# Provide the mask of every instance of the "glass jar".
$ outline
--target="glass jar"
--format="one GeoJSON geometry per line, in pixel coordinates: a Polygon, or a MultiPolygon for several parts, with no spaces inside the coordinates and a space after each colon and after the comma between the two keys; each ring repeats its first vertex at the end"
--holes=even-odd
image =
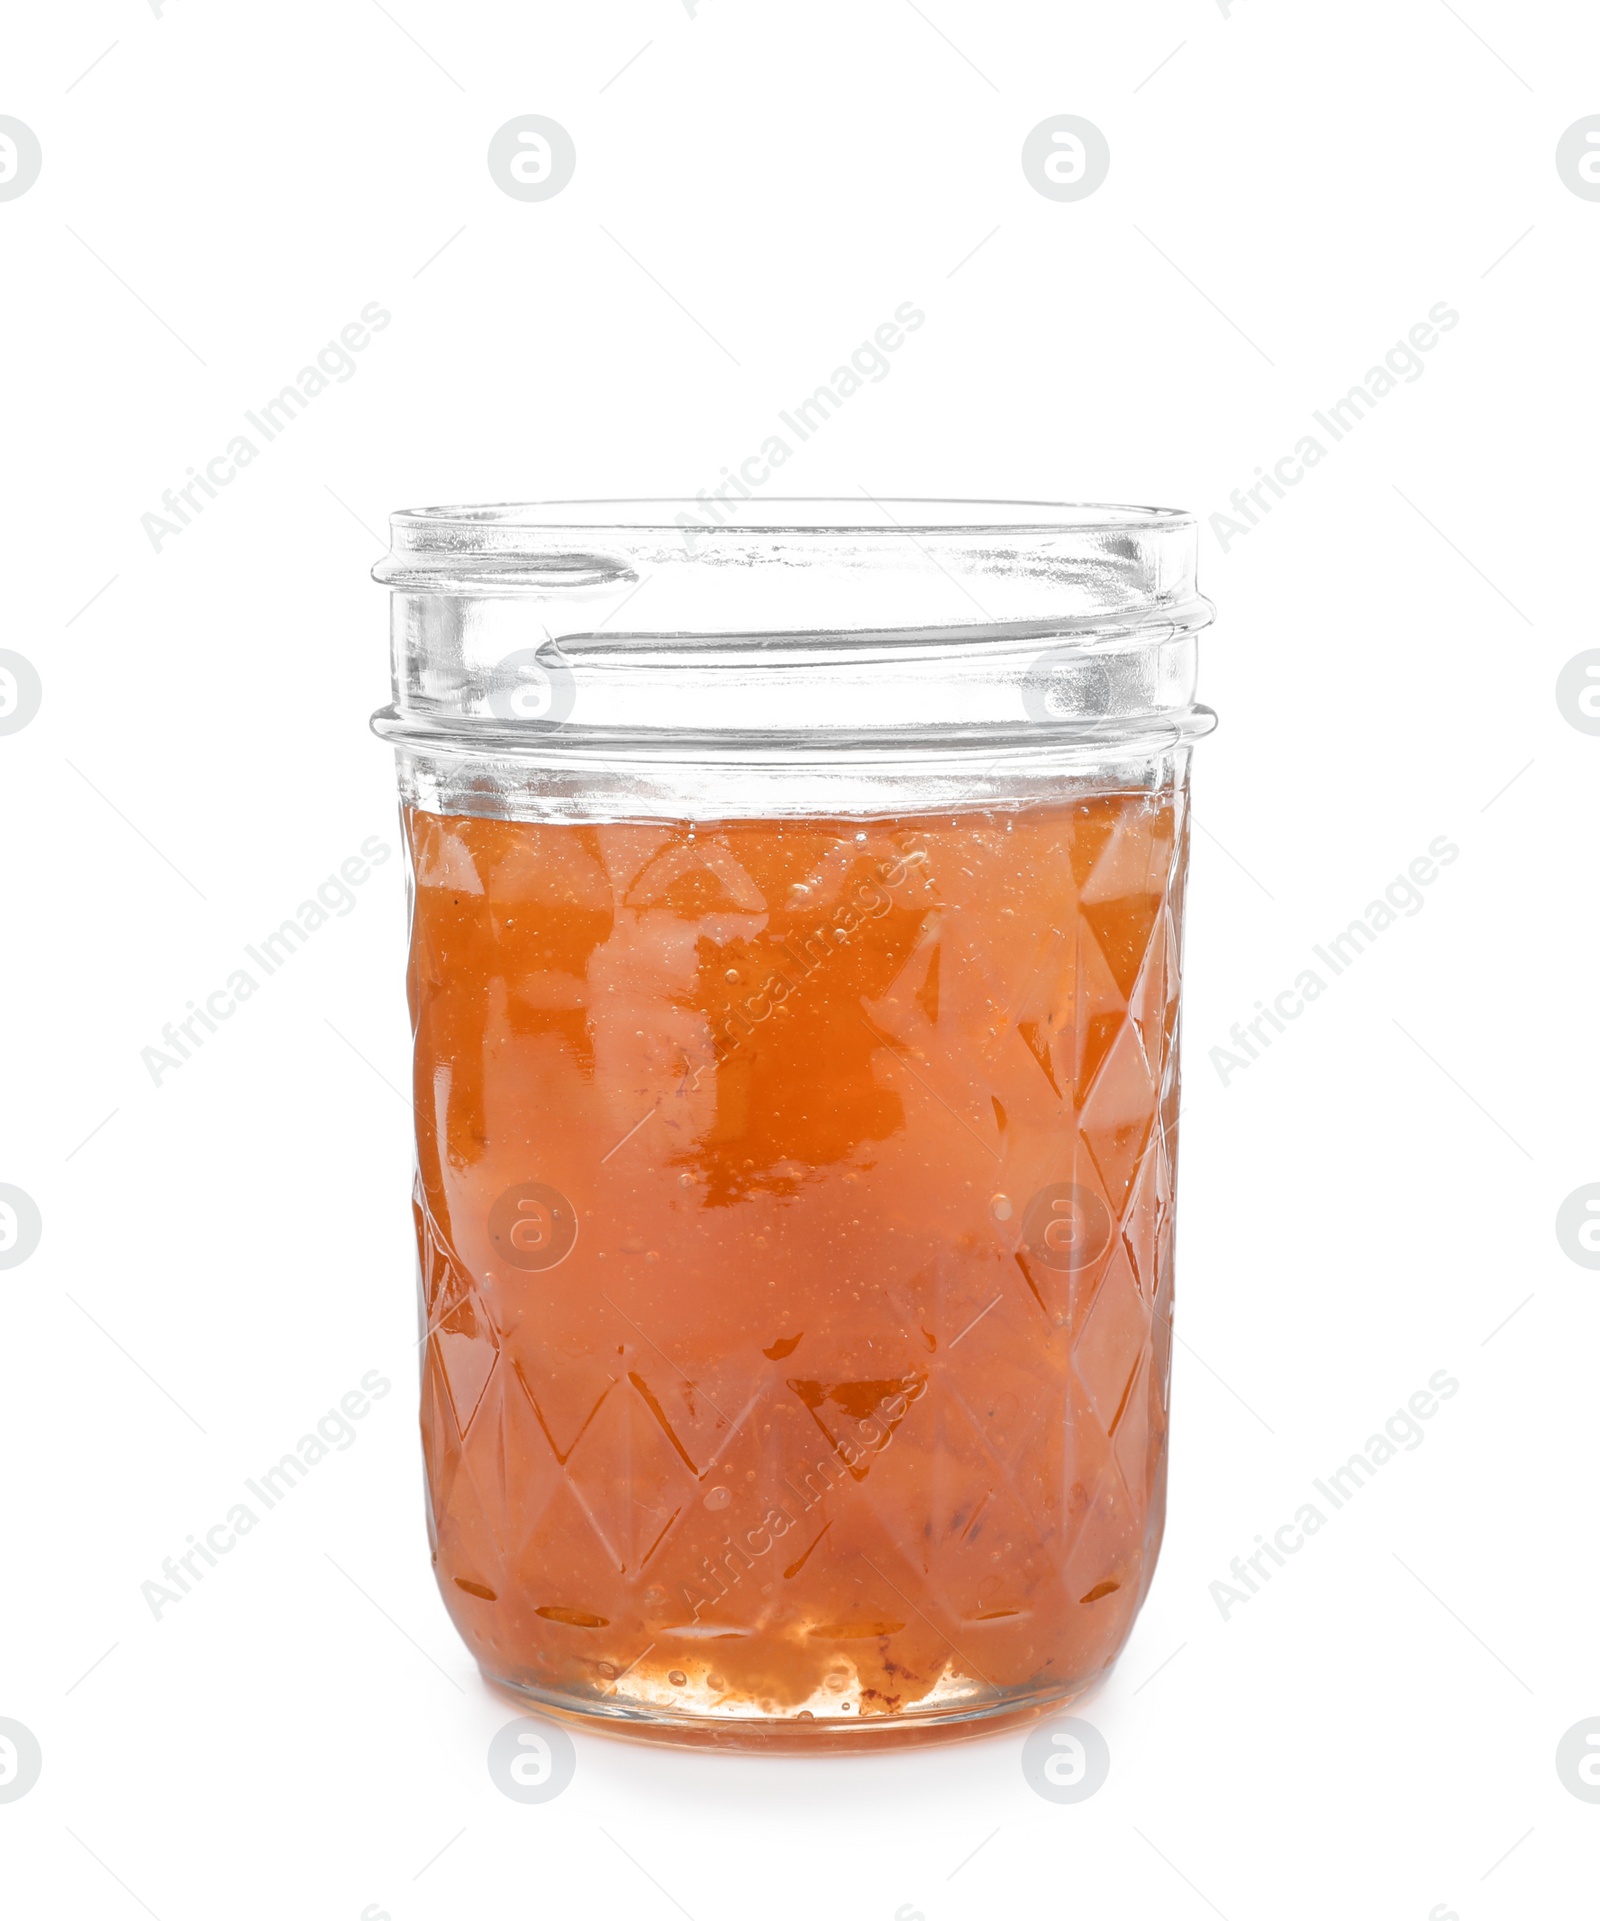
{"type": "Polygon", "coordinates": [[[1163,1523],[1168,1421],[1179,974],[1190,743],[1215,723],[1193,700],[1197,635],[1212,611],[1195,589],[1196,523],[1170,510],[995,503],[701,500],[424,509],[394,515],[392,553],[374,572],[392,590],[394,702],[373,723],[396,750],[410,868],[423,1432],[435,1568],[450,1615],[487,1676],[539,1709],[655,1739],[752,1747],[857,1748],[989,1729],[1060,1707],[1096,1681],[1120,1651],[1151,1578],[1163,1523]]]}

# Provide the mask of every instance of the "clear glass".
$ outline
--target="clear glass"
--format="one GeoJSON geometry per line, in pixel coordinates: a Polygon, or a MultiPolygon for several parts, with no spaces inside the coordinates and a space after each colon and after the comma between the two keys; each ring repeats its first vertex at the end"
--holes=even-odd
{"type": "Polygon", "coordinates": [[[1164,510],[983,503],[765,501],[713,526],[704,503],[591,503],[418,511],[393,517],[394,702],[374,723],[397,749],[411,877],[424,1443],[435,1566],[448,1609],[487,1676],[542,1709],[647,1738],[748,1747],[851,1748],[984,1731],[1070,1702],[1116,1659],[1152,1576],[1165,1506],[1180,975],[1189,744],[1213,722],[1193,701],[1195,637],[1211,613],[1194,588],[1195,523],[1164,510]]]}

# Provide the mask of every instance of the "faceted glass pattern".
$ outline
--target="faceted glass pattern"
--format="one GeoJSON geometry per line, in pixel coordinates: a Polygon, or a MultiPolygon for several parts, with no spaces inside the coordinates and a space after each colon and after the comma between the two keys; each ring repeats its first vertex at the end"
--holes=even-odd
{"type": "Polygon", "coordinates": [[[407,813],[415,886],[411,972],[424,1348],[422,1418],[436,1567],[450,1614],[488,1675],[538,1703],[674,1739],[831,1746],[982,1725],[1059,1705],[1089,1685],[1118,1654],[1151,1578],[1163,1520],[1170,1341],[1179,961],[1187,802],[1179,753],[1156,785],[1077,793],[1014,811],[874,818],[588,824],[407,813]]]}

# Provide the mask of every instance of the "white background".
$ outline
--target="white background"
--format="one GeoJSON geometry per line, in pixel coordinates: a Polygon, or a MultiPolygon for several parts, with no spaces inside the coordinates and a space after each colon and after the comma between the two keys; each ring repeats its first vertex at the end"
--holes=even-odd
{"type": "Polygon", "coordinates": [[[82,1],[15,9],[0,32],[0,108],[38,133],[44,172],[0,211],[5,612],[0,638],[43,677],[39,718],[0,742],[8,913],[0,1175],[38,1200],[43,1243],[0,1279],[1,1712],[39,1737],[43,1778],[0,1813],[7,1909],[45,1917],[800,1917],[1517,1917],[1588,1912],[1600,1810],[1565,1791],[1553,1759],[1562,1732],[1600,1710],[1591,1406],[1599,1281],[1557,1245],[1558,1204],[1596,1178],[1593,811],[1600,743],[1563,720],[1555,676],[1597,633],[1592,566],[1599,210],[1557,177],[1558,136],[1600,106],[1600,17],[1578,4],[1169,0],[1094,10],[968,0],[624,1],[602,9],[438,0],[82,1]],[[386,694],[386,603],[367,577],[389,509],[429,501],[688,492],[711,485],[906,299],[928,322],[785,470],[784,490],[1157,501],[1214,513],[1442,300],[1461,322],[1268,518],[1226,550],[1204,530],[1201,582],[1220,607],[1201,678],[1223,726],[1197,753],[1170,1526],[1157,1581],[1121,1664],[1083,1707],[1113,1754],[1103,1791],[1061,1808],[1026,1785],[1017,1736],[895,1757],[812,1761],[699,1756],[583,1737],[567,1793],[530,1809],[495,1791],[484,1751],[510,1710],[480,1683],[438,1602],[426,1553],[415,1420],[402,886],[397,858],[183,1069],[153,1087],[139,1054],[374,832],[397,848],[390,759],[364,725],[386,694]],[[359,1432],[158,1624],[139,1589],[372,1367],[396,1383],[359,1432]],[[1268,1053],[1224,1087],[1207,1054],[1441,833],[1461,857],[1268,1053]],[[394,316],[357,364],[158,554],[139,522],[371,300],[394,316]],[[1287,1568],[1224,1622],[1208,1589],[1441,1367],[1461,1391],[1287,1568]],[[490,135],[521,113],[555,117],[577,143],[572,185],[543,204],[508,198],[484,163],[490,135]],[[1027,131],[1059,112],[1088,116],[1111,143],[1107,184],[1071,205],[1036,193],[1019,164],[1027,131]]]}

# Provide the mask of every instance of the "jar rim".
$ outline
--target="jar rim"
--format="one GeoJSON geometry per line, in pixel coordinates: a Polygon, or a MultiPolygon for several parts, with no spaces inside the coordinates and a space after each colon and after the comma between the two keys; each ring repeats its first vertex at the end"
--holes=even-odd
{"type": "Polygon", "coordinates": [[[413,507],[391,514],[391,551],[372,568],[372,577],[400,597],[538,600],[547,608],[549,638],[580,633],[596,621],[612,634],[711,637],[940,632],[976,640],[982,633],[1119,632],[1172,622],[1187,629],[1207,625],[1212,610],[1196,588],[1198,521],[1188,510],[1153,506],[939,498],[802,496],[722,501],[702,496],[413,507]]]}
{"type": "MultiPolygon", "coordinates": [[[[396,510],[390,516],[395,545],[414,551],[442,544],[471,546],[473,535],[527,533],[533,537],[565,532],[675,532],[689,516],[703,524],[695,537],[747,537],[755,533],[805,536],[1043,534],[1086,531],[1175,529],[1196,524],[1189,510],[1151,505],[927,496],[777,496],[738,498],[703,496],[649,496],[468,504],[432,504],[396,510]]],[[[383,579],[381,562],[374,575],[383,579]]]]}

